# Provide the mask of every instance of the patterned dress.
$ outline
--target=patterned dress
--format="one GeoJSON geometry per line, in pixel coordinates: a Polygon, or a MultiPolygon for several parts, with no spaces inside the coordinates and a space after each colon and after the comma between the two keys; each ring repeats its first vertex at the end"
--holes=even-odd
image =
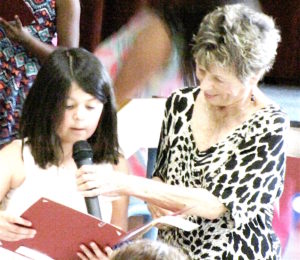
{"type": "Polygon", "coordinates": [[[167,184],[206,189],[219,199],[228,209],[220,218],[211,220],[195,216],[187,216],[188,220],[197,223],[200,227],[192,232],[188,232],[175,228],[170,228],[159,231],[159,237],[166,242],[182,248],[193,259],[280,259],[280,244],[272,229],[273,205],[278,201],[283,189],[285,166],[284,140],[289,124],[287,117],[276,105],[268,105],[256,112],[223,141],[216,144],[204,151],[198,151],[191,129],[191,119],[195,101],[197,96],[200,92],[200,88],[188,88],[176,91],[167,101],[166,108],[158,154],[156,169],[154,174],[167,184]]]}
{"type": "MultiPolygon", "coordinates": [[[[40,67],[39,61],[28,51],[22,46],[11,41],[6,35],[4,29],[0,27],[0,148],[8,142],[16,138],[18,133],[19,121],[23,104],[28,92],[31,87],[40,67]]],[[[56,21],[55,0],[24,0],[31,9],[38,22],[33,22],[28,28],[31,34],[43,42],[51,45],[56,33],[56,21]]]]}

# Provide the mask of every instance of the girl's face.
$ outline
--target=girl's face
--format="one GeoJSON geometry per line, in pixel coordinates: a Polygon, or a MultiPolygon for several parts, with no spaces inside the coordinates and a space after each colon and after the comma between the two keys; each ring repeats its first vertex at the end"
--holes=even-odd
{"type": "Polygon", "coordinates": [[[245,85],[236,77],[234,73],[229,70],[216,66],[211,66],[210,70],[207,70],[197,64],[196,75],[200,82],[200,87],[207,102],[215,106],[221,106],[223,107],[232,105],[238,102],[246,97],[250,92],[251,88],[250,84],[245,85]]]}
{"type": "Polygon", "coordinates": [[[98,125],[99,120],[103,109],[103,104],[97,99],[93,96],[85,92],[73,81],[66,101],[66,105],[62,122],[58,128],[57,133],[61,140],[62,144],[68,143],[73,144],[80,140],[87,140],[95,131],[98,125]]]}

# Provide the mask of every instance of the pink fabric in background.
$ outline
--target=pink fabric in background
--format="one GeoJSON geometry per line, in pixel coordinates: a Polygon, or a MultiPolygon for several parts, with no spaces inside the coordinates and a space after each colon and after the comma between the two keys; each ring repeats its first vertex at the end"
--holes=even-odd
{"type": "Polygon", "coordinates": [[[282,195],[280,199],[280,207],[279,212],[275,210],[273,221],[273,227],[276,233],[280,240],[282,248],[282,253],[283,253],[287,245],[290,231],[292,227],[291,225],[292,223],[292,198],[296,192],[300,192],[300,158],[291,157],[287,157],[286,173],[285,178],[284,190],[282,195]]]}

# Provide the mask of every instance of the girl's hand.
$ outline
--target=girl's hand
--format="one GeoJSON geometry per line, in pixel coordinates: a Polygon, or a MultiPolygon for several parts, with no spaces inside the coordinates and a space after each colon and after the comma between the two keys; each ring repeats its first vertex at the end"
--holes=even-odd
{"type": "Polygon", "coordinates": [[[109,196],[118,196],[125,195],[125,186],[128,179],[128,175],[110,170],[112,171],[104,171],[96,165],[84,165],[79,169],[78,169],[76,173],[77,185],[78,190],[82,192],[83,196],[87,197],[91,197],[100,195],[109,196]]]}
{"type": "Polygon", "coordinates": [[[83,260],[109,260],[109,257],[112,253],[113,252],[111,248],[109,247],[105,247],[104,252],[105,250],[105,253],[101,251],[101,250],[97,245],[96,243],[92,242],[90,244],[90,249],[86,246],[82,244],[81,246],[80,244],[80,249],[83,251],[77,253],[78,257],[83,260]]]}
{"type": "Polygon", "coordinates": [[[18,16],[16,14],[15,19],[16,20],[9,22],[7,21],[1,17],[0,18],[0,24],[4,29],[8,38],[13,41],[18,43],[23,44],[25,43],[32,37],[29,32],[25,27],[23,27],[22,23],[18,16]]]}
{"type": "Polygon", "coordinates": [[[35,236],[36,232],[34,229],[30,228],[32,226],[31,222],[20,217],[16,217],[8,214],[4,211],[0,212],[0,240],[11,241],[17,241],[23,239],[33,238],[35,236]]]}

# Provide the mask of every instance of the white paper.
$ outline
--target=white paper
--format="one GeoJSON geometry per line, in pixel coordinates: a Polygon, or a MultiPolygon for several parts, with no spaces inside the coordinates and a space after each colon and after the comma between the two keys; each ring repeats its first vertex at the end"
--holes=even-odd
{"type": "Polygon", "coordinates": [[[176,227],[183,230],[187,231],[191,231],[199,227],[199,225],[183,218],[178,216],[163,216],[157,219],[156,218],[156,223],[159,224],[164,224],[176,227]]]}
{"type": "Polygon", "coordinates": [[[4,248],[0,247],[0,259],[3,260],[29,260],[29,258],[22,256],[11,251],[4,248]]]}
{"type": "Polygon", "coordinates": [[[138,99],[133,99],[125,106],[118,112],[118,133],[119,143],[125,158],[128,158],[141,148],[154,148],[158,146],[159,139],[165,106],[166,98],[140,98],[138,99]]]}
{"type": "Polygon", "coordinates": [[[30,259],[39,260],[55,260],[47,255],[37,251],[24,246],[20,246],[16,251],[16,252],[21,254],[27,257],[30,257],[30,259]]]}

